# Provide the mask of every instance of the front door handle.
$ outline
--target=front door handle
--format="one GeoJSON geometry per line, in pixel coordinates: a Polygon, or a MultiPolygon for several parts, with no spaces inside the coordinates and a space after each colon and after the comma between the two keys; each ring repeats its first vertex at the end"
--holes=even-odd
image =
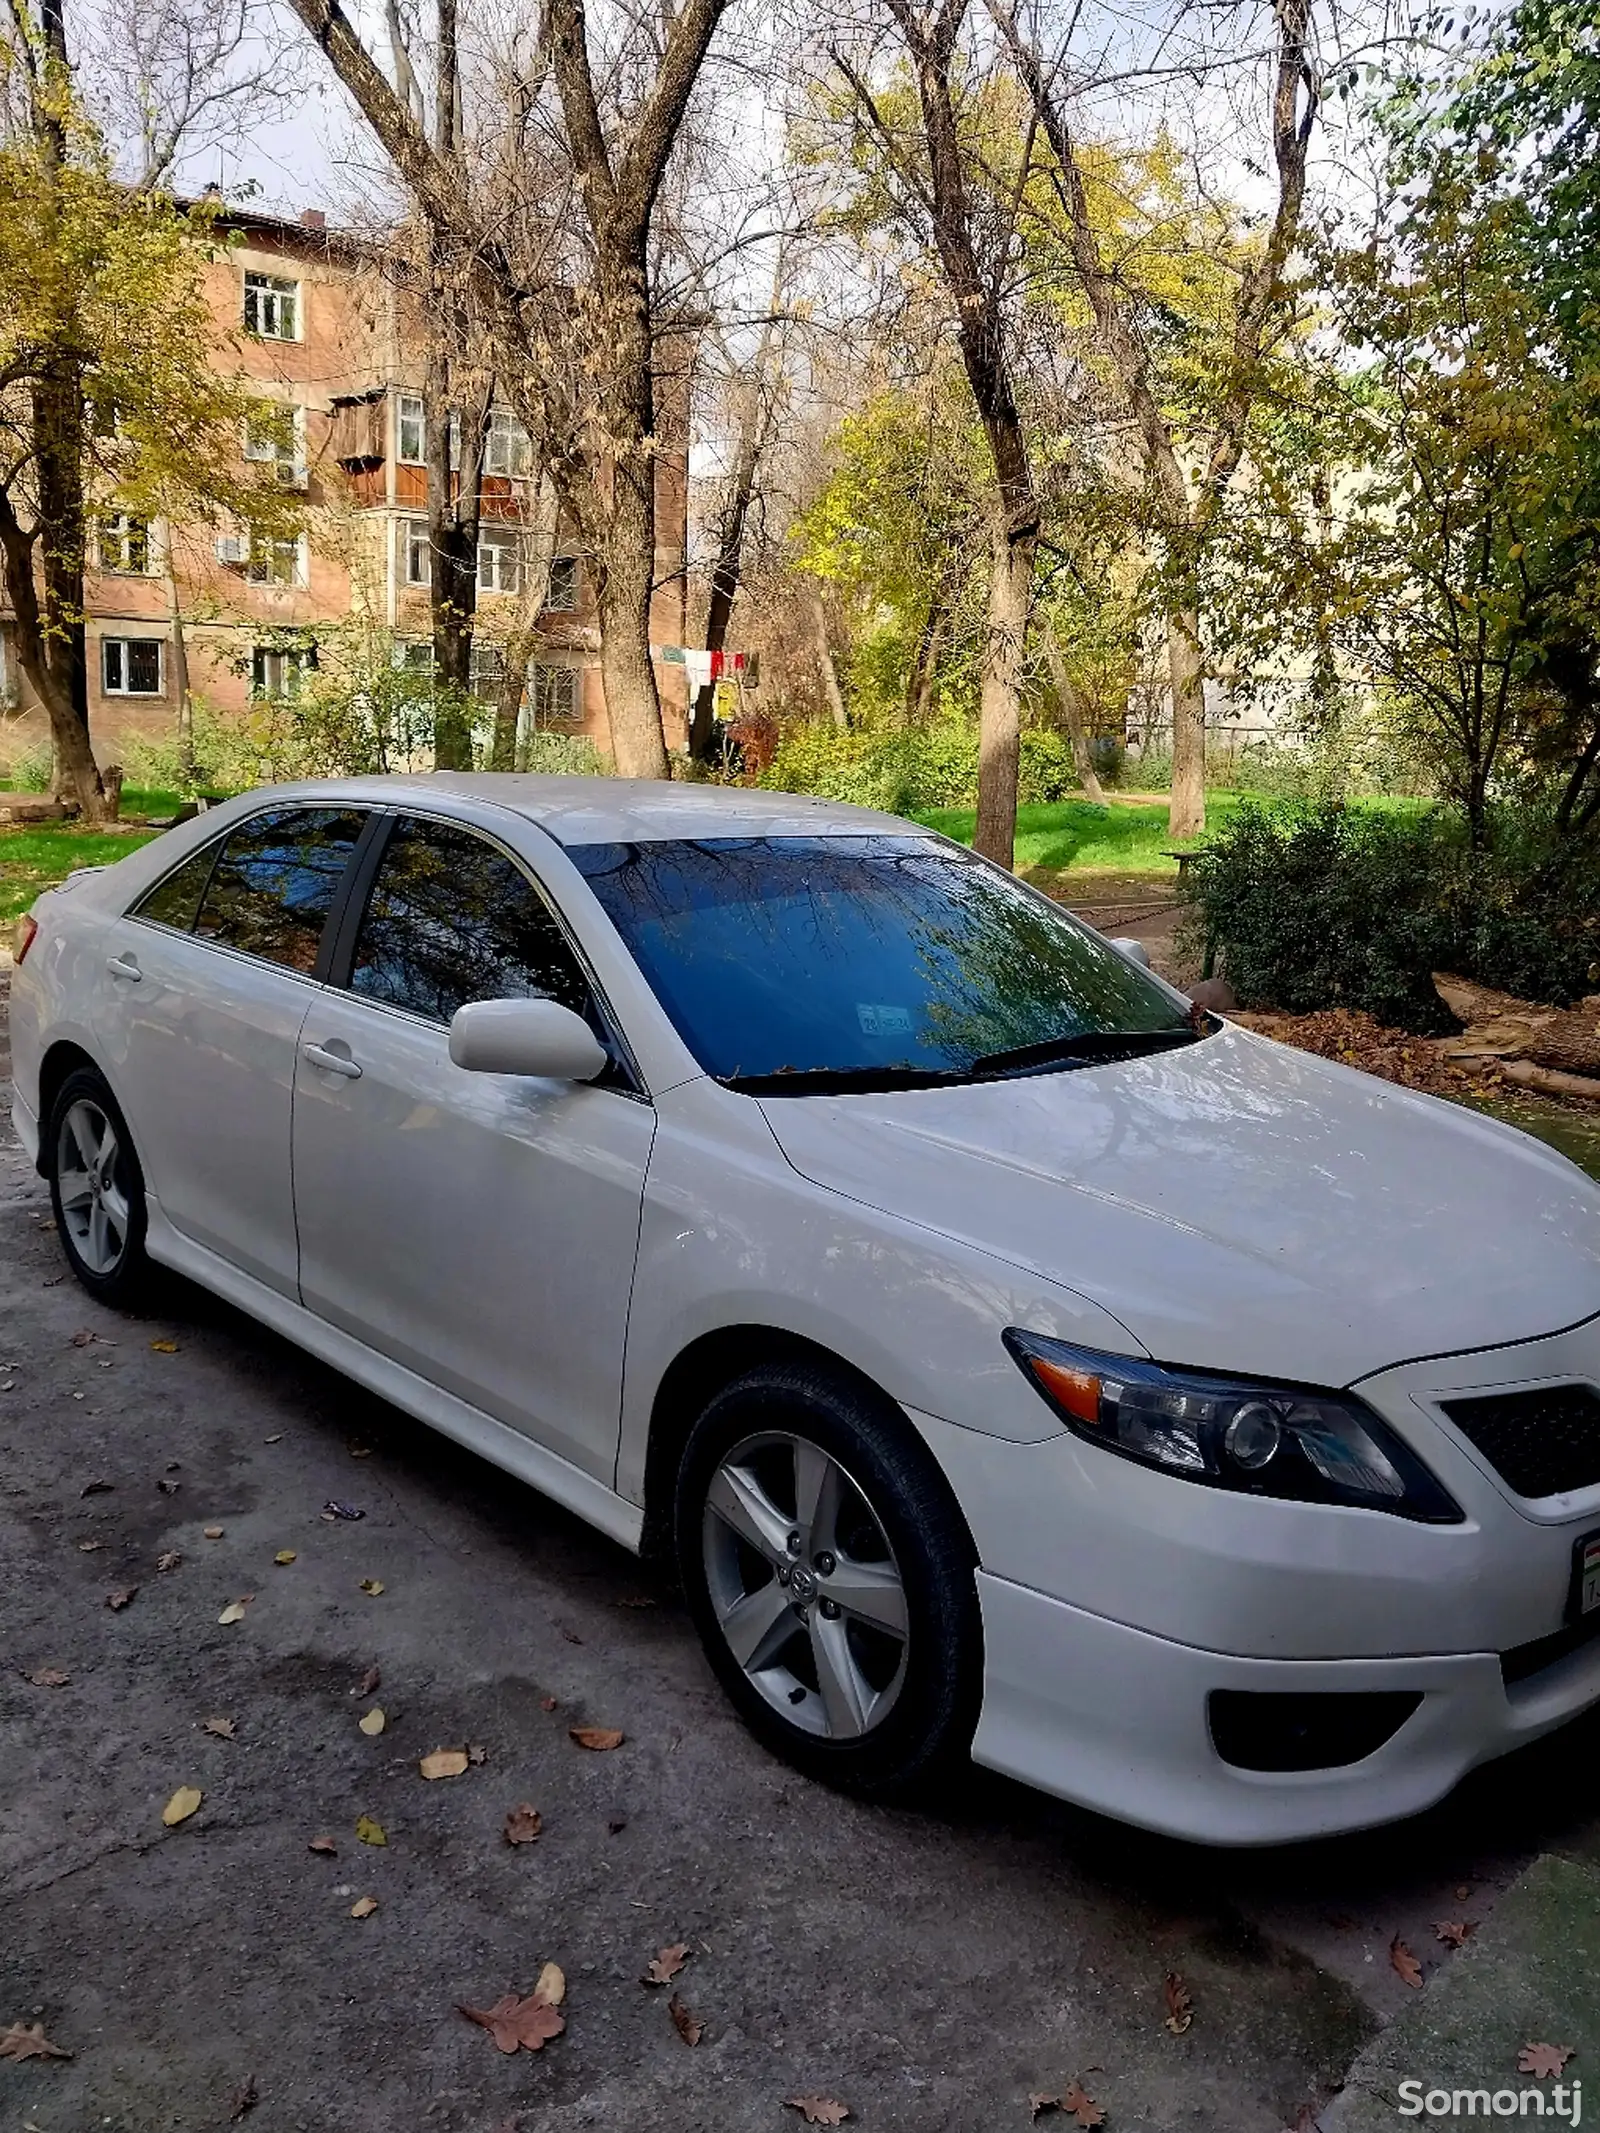
{"type": "Polygon", "coordinates": [[[135,958],[131,952],[123,952],[108,959],[106,965],[108,972],[114,976],[132,982],[139,982],[142,978],[142,973],[135,958]]]}
{"type": "Polygon", "coordinates": [[[319,1069],[350,1079],[360,1078],[363,1069],[349,1055],[347,1050],[336,1050],[314,1042],[304,1045],[303,1052],[306,1059],[319,1069]]]}

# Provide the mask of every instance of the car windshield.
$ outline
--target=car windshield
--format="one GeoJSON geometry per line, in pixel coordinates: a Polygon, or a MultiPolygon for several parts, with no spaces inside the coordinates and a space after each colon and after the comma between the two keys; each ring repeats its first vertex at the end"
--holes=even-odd
{"type": "Polygon", "coordinates": [[[993,866],[940,839],[907,835],[696,839],[578,846],[569,850],[692,1052],[710,1075],[751,1093],[799,1095],[820,1090],[924,1085],[1064,1069],[1194,1041],[1197,1025],[1154,980],[1079,921],[993,866]]]}

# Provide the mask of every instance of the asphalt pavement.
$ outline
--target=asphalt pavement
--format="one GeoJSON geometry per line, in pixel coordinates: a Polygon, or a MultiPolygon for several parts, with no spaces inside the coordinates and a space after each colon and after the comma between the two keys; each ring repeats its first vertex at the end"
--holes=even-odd
{"type": "Polygon", "coordinates": [[[836,2100],[865,2133],[983,2133],[1030,2124],[1029,2097],[1082,2085],[1110,2131],[1276,2133],[1329,2101],[1358,2053],[1453,1960],[1434,1922],[1479,1921],[1535,1851],[1600,1858],[1592,1725],[1474,1777],[1445,1809],[1400,1830],[1287,1851],[1216,1854],[1134,1833],[976,1772],[917,1808],[868,1808],[800,1780],[754,1745],[724,1705],[670,1589],[572,1518],[192,1288],[175,1283],[158,1316],[136,1321],[96,1307],[64,1273],[42,1183],[0,1131],[0,2133],[221,2133],[513,2133],[596,2126],[632,2133],[777,2133],[805,2122],[785,2098],[836,2100]],[[537,2052],[507,2052],[458,2010],[530,1993],[547,1962],[565,1974],[564,2030],[537,2052]],[[8,2058],[13,2023],[73,2056],[8,2058]],[[683,1943],[688,1951],[670,1984],[640,1982],[652,1956],[683,1943]],[[440,1748],[469,1752],[461,1774],[425,1779],[420,1761],[440,1748]],[[536,1841],[507,1843],[506,1816],[525,1803],[541,1818],[536,1841]],[[1396,1937],[1420,1959],[1424,1984],[1408,1987],[1391,1957],[1396,1937]],[[622,1732],[619,1747],[581,1747],[572,1728],[622,1732]],[[162,1815],[186,1788],[201,1802],[169,1827],[162,1815]],[[1193,2005],[1168,2026],[1170,1973],[1193,2005]]]}

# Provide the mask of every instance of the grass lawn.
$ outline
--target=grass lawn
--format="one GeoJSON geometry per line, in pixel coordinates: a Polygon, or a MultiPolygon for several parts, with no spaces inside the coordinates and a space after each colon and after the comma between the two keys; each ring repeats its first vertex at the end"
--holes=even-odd
{"type": "MultiPolygon", "coordinates": [[[[106,831],[89,831],[69,822],[8,827],[0,824],[0,924],[7,924],[27,909],[40,892],[76,868],[107,863],[122,857],[158,833],[131,824],[106,831]]],[[[175,811],[180,801],[177,794],[124,787],[122,807],[127,815],[161,814],[175,811]]]]}

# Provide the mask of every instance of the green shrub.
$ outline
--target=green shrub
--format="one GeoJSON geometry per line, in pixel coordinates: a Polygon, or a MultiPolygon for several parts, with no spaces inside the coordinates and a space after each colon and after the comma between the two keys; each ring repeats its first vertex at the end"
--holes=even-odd
{"type": "MultiPolygon", "coordinates": [[[[976,800],[979,754],[977,726],[972,720],[942,719],[919,728],[841,730],[823,721],[796,722],[785,729],[773,761],[758,781],[765,788],[807,793],[898,813],[973,806],[976,800]]],[[[1046,727],[1028,726],[1020,735],[1019,800],[1026,805],[1060,800],[1077,788],[1070,747],[1064,735],[1046,727]]]]}

